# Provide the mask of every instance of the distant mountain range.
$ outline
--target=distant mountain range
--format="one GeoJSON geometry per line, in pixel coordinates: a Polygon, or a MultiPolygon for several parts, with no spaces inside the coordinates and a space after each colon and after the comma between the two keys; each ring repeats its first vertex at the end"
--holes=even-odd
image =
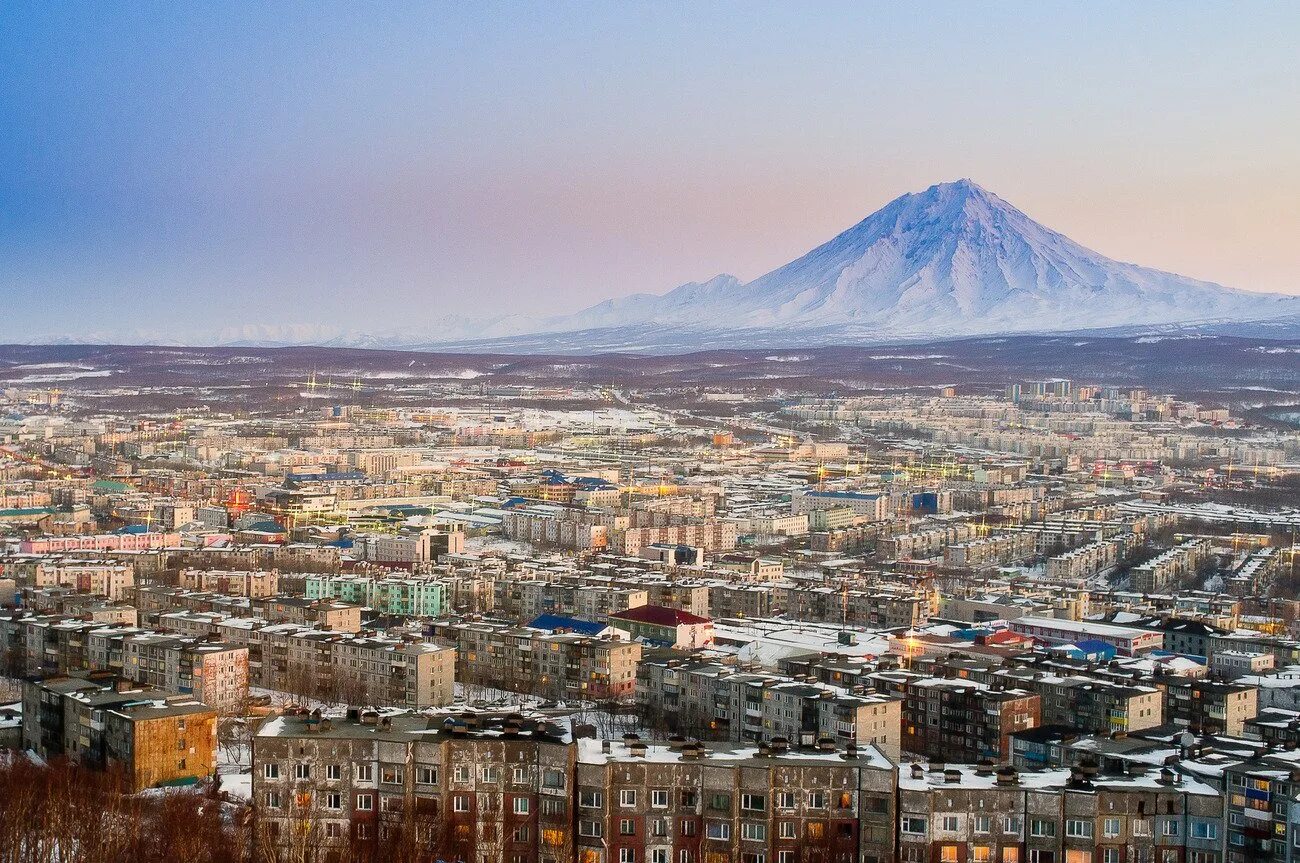
{"type": "Polygon", "coordinates": [[[332,346],[563,352],[608,350],[671,352],[707,347],[860,344],[1007,334],[1100,331],[1116,334],[1167,333],[1222,333],[1284,338],[1300,335],[1300,297],[1242,291],[1107,258],[1042,225],[991,192],[965,179],[902,196],[847,230],[795,260],[746,284],[728,274],[681,286],[661,295],[639,294],[607,300],[573,314],[539,318],[509,315],[480,319],[458,317],[443,322],[436,333],[406,330],[383,334],[340,334],[301,328],[254,327],[224,333],[215,340],[232,345],[318,344],[332,346]]]}

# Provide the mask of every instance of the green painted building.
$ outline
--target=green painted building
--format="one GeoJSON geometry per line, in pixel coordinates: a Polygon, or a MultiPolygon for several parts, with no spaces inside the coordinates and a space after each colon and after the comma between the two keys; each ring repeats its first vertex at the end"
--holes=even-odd
{"type": "Polygon", "coordinates": [[[444,586],[441,582],[418,578],[323,575],[309,575],[305,583],[305,595],[307,599],[333,599],[365,606],[383,614],[396,614],[414,616],[436,616],[441,614],[444,601],[444,586]]]}

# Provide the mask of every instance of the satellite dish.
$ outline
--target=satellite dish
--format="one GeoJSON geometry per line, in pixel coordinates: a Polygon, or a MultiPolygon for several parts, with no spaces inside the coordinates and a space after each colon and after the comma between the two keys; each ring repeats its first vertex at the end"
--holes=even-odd
{"type": "Polygon", "coordinates": [[[1190,748],[1196,741],[1196,736],[1189,731],[1184,731],[1179,737],[1180,746],[1184,748],[1190,748]]]}

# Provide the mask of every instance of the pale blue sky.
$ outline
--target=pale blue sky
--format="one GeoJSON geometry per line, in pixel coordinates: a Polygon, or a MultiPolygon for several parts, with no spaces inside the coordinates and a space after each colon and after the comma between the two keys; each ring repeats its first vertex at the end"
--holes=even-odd
{"type": "Polygon", "coordinates": [[[1300,4],[1046,3],[384,4],[382,16],[353,3],[301,4],[288,11],[265,4],[32,3],[0,7],[0,130],[0,300],[0,340],[64,333],[188,333],[248,321],[376,330],[434,323],[445,311],[567,311],[618,293],[662,290],[724,271],[749,279],[806,251],[901,193],[967,175],[1068,236],[1105,254],[1243,288],[1300,292],[1300,4]]]}

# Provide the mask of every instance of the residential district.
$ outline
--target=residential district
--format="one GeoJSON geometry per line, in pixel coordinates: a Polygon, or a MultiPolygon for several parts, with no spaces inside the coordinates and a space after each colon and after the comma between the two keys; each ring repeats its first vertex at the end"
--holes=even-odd
{"type": "Polygon", "coordinates": [[[262,860],[416,859],[522,863],[1235,863],[1300,860],[1300,631],[1296,568],[1300,433],[1251,423],[1223,409],[1156,393],[1048,379],[972,395],[949,390],[845,396],[787,394],[779,403],[712,388],[689,394],[538,386],[486,388],[423,404],[333,404],[318,393],[261,411],[111,414],[51,391],[7,389],[0,421],[0,650],[8,702],[0,710],[0,743],[14,759],[118,776],[121,794],[211,793],[251,829],[262,860]]]}

